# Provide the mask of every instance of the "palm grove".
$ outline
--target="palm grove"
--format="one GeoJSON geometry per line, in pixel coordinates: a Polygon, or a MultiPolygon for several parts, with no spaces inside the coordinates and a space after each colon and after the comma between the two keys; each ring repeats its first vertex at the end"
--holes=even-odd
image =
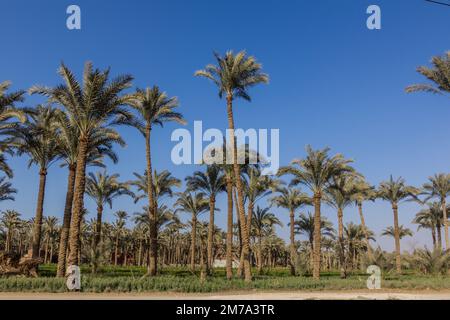
{"type": "MultiPolygon", "coordinates": [[[[226,260],[226,277],[230,279],[236,276],[251,282],[253,265],[258,273],[275,266],[286,266],[292,275],[311,274],[318,280],[323,270],[339,270],[343,279],[351,272],[373,263],[400,273],[414,257],[401,252],[400,239],[413,233],[401,224],[401,204],[405,201],[416,201],[423,207],[412,221],[421,229],[430,230],[434,250],[417,250],[416,255],[436,257],[444,261],[439,272],[448,268],[450,242],[449,238],[447,197],[450,193],[450,174],[436,174],[420,187],[409,186],[404,179],[391,177],[377,186],[371,185],[353,166],[353,161],[340,154],[332,155],[328,148],[315,150],[308,145],[305,157],[281,168],[276,176],[262,176],[260,164],[238,164],[237,157],[241,151],[234,138],[235,121],[233,107],[239,98],[251,101],[249,88],[269,82],[269,78],[255,58],[243,52],[234,53],[230,51],[224,55],[214,54],[215,62],[196,72],[195,76],[206,79],[213,83],[224,102],[230,136],[222,149],[232,154],[232,164],[207,165],[185,178],[185,191],[178,192],[183,182],[166,170],[156,171],[152,164],[152,135],[167,122],[186,123],[178,110],[178,99],[168,95],[156,86],[132,91],[132,75],[122,75],[112,78],[109,69],[100,71],[87,62],[80,82],[64,63],[58,69],[62,84],[55,87],[33,86],[28,93],[46,97],[46,103],[32,108],[21,108],[16,105],[25,99],[25,91],[10,92],[10,82],[0,83],[0,168],[4,175],[0,180],[0,201],[13,200],[17,191],[12,185],[13,173],[7,162],[7,157],[26,156],[30,166],[37,166],[39,175],[38,194],[34,218],[25,221],[16,210],[3,210],[0,222],[2,255],[28,255],[44,263],[57,263],[57,277],[64,277],[67,265],[89,264],[94,274],[101,265],[130,265],[147,266],[147,276],[156,276],[161,266],[177,265],[200,271],[202,280],[213,274],[216,260],[226,260]],[[122,126],[131,126],[141,133],[145,147],[146,169],[134,173],[135,181],[121,181],[119,174],[109,174],[103,159],[118,160],[115,148],[126,145],[118,130],[122,126]],[[365,223],[363,207],[367,201],[386,200],[392,207],[393,225],[386,228],[381,235],[393,237],[395,251],[391,254],[373,246],[374,234],[365,223]],[[56,164],[67,168],[65,207],[61,220],[44,214],[47,175],[56,164]],[[112,210],[114,201],[120,197],[132,197],[136,203],[144,203],[141,212],[115,211],[113,222],[104,222],[104,210],[112,210]],[[275,230],[284,227],[273,208],[279,208],[289,216],[289,243],[278,237],[275,230]],[[358,208],[360,222],[344,224],[343,219],[346,209],[351,206],[358,208]],[[88,220],[84,202],[86,196],[94,201],[97,209],[95,219],[88,220]],[[320,211],[325,204],[337,212],[337,229],[320,211]],[[226,214],[226,227],[223,231],[214,223],[217,212],[226,214]],[[226,193],[226,210],[222,213],[216,205],[216,199],[226,193]],[[305,235],[306,241],[295,240],[297,235],[305,235]],[[181,215],[188,217],[187,223],[182,223],[181,215]],[[167,204],[170,197],[174,200],[174,206],[167,204]],[[208,216],[206,220],[198,219],[204,214],[208,216]]],[[[407,87],[406,92],[425,91],[449,97],[450,88],[450,52],[433,58],[431,68],[421,66],[418,70],[430,83],[407,87]]]]}

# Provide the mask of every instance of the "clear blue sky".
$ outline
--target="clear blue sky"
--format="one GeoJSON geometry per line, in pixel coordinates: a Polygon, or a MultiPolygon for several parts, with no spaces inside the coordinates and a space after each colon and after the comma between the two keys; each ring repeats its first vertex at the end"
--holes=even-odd
{"type": "MultiPolygon", "coordinates": [[[[304,147],[309,144],[316,148],[328,147],[356,160],[355,165],[374,185],[387,178],[390,174],[401,175],[411,184],[419,186],[433,173],[447,172],[450,161],[450,106],[448,98],[421,94],[408,95],[404,93],[405,86],[424,80],[414,71],[418,65],[427,64],[431,57],[450,50],[450,8],[431,4],[421,0],[405,0],[237,1],[184,0],[172,1],[81,1],[1,1],[0,28],[2,34],[0,57],[0,80],[12,80],[14,89],[27,88],[34,84],[57,85],[60,81],[55,71],[62,60],[79,75],[86,60],[91,60],[98,67],[112,66],[112,74],[130,73],[135,76],[135,85],[141,87],[157,84],[171,95],[178,96],[190,129],[194,120],[202,120],[205,127],[227,128],[225,108],[212,84],[192,76],[194,71],[213,61],[211,52],[245,49],[263,63],[264,69],[271,77],[270,84],[252,90],[253,103],[238,101],[235,108],[236,126],[244,128],[280,128],[280,164],[287,164],[294,158],[305,156],[304,147]],[[371,31],[366,28],[366,9],[371,3],[380,5],[382,12],[382,31],[371,31]],[[66,30],[66,7],[71,4],[80,5],[82,12],[82,31],[66,30]]],[[[38,184],[37,168],[26,169],[26,158],[14,158],[9,161],[15,172],[13,183],[19,190],[15,203],[5,202],[0,204],[0,210],[14,207],[26,217],[34,216],[38,184]]],[[[118,172],[124,180],[131,179],[134,171],[142,172],[144,168],[144,139],[132,129],[120,129],[129,146],[118,150],[120,163],[109,167],[109,172],[118,172]]],[[[170,160],[170,136],[175,124],[154,131],[153,152],[155,169],[170,169],[176,177],[183,178],[194,170],[193,166],[175,167],[170,160]]],[[[49,171],[45,215],[62,216],[65,193],[67,172],[56,165],[49,171]]],[[[374,204],[366,204],[367,225],[377,233],[394,222],[389,204],[378,201],[374,204]]],[[[105,218],[110,219],[113,211],[123,209],[131,213],[141,208],[128,199],[119,199],[112,210],[106,209],[105,218]]],[[[400,222],[414,228],[409,223],[419,208],[412,204],[400,205],[400,222]]],[[[422,233],[403,241],[403,248],[429,243],[430,234],[422,233]]],[[[345,210],[345,221],[359,221],[355,207],[345,210]]],[[[225,208],[221,199],[222,212],[218,213],[218,224],[225,228],[225,208]]],[[[382,248],[391,249],[393,240],[377,237],[382,248]]],[[[324,215],[336,222],[336,212],[324,207],[324,215]]],[[[37,97],[28,97],[26,106],[43,101],[37,97]]],[[[87,199],[87,207],[92,218],[96,207],[87,199]]],[[[286,223],[287,214],[283,210],[274,209],[286,223]]],[[[287,227],[279,233],[287,239],[287,227]]]]}

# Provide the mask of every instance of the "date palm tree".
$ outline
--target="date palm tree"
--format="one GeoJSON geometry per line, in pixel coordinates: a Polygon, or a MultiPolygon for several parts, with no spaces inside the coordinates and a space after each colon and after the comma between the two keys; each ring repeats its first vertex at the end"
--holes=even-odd
{"type": "Polygon", "coordinates": [[[44,263],[52,263],[54,244],[56,238],[58,234],[59,228],[58,221],[57,217],[49,216],[44,218],[43,224],[44,238],[45,243],[44,254],[44,263]]]}
{"type": "Polygon", "coordinates": [[[210,214],[209,219],[207,243],[207,262],[206,260],[207,273],[211,274],[213,265],[213,236],[215,223],[214,220],[214,216],[216,209],[216,199],[217,195],[225,190],[225,178],[220,167],[217,165],[208,165],[206,168],[206,172],[197,171],[191,176],[186,177],[186,184],[189,190],[202,192],[206,196],[209,198],[209,208],[210,214]]]}
{"type": "Polygon", "coordinates": [[[258,272],[261,273],[263,265],[262,257],[263,245],[263,238],[266,231],[268,230],[272,231],[274,226],[277,225],[282,226],[281,221],[270,211],[271,207],[261,208],[257,205],[257,210],[253,212],[252,227],[254,230],[255,235],[258,239],[258,272]]]}
{"type": "Polygon", "coordinates": [[[199,215],[205,212],[209,209],[209,201],[205,198],[203,193],[197,193],[185,192],[183,193],[179,193],[175,205],[177,208],[174,213],[183,212],[188,213],[192,215],[191,224],[191,270],[194,271],[195,269],[196,246],[197,240],[197,223],[199,215]]]}
{"type": "MultiPolygon", "coordinates": [[[[376,197],[376,192],[375,187],[368,184],[364,177],[360,176],[354,180],[354,185],[355,191],[352,196],[355,203],[358,208],[358,212],[360,217],[361,223],[363,230],[368,230],[366,225],[364,216],[363,211],[363,201],[374,201],[376,197]]],[[[369,241],[369,233],[365,231],[365,238],[369,260],[373,258],[372,250],[369,241]]]]}
{"type": "Polygon", "coordinates": [[[362,227],[362,225],[358,225],[351,222],[344,226],[345,241],[348,248],[348,257],[350,261],[349,265],[354,269],[357,268],[358,263],[358,259],[364,251],[368,248],[367,243],[365,238],[367,233],[369,240],[375,240],[373,232],[362,227]]]}
{"type": "MultiPolygon", "coordinates": [[[[108,175],[105,170],[102,174],[101,172],[93,173],[89,173],[86,183],[86,194],[93,200],[94,200],[97,206],[97,215],[93,245],[93,250],[96,250],[101,238],[102,217],[105,203],[112,209],[113,200],[123,195],[134,196],[134,195],[129,189],[129,185],[118,181],[119,174],[108,175]]],[[[94,274],[97,270],[93,270],[94,274]]]]}
{"type": "MultiPolygon", "coordinates": [[[[63,162],[62,161],[61,167],[67,167],[69,172],[67,180],[67,187],[63,218],[63,222],[60,233],[60,239],[58,253],[57,277],[64,277],[66,268],[66,259],[70,226],[71,222],[73,200],[74,196],[74,191],[80,131],[76,124],[70,119],[68,114],[64,112],[58,112],[55,124],[58,132],[57,137],[58,144],[63,162]]],[[[90,166],[104,167],[103,158],[108,157],[113,163],[117,163],[118,158],[112,148],[115,143],[124,147],[125,143],[119,135],[112,132],[105,134],[103,130],[98,130],[97,133],[92,133],[86,163],[90,166]]]]}
{"type": "MultiPolygon", "coordinates": [[[[147,88],[144,90],[138,89],[136,93],[131,107],[138,113],[138,117],[133,124],[145,138],[146,148],[146,171],[152,173],[151,146],[151,134],[153,126],[163,126],[164,123],[174,121],[183,124],[185,123],[181,114],[173,110],[178,107],[178,101],[176,97],[168,97],[165,92],[160,91],[159,87],[155,86],[152,88],[147,88]]],[[[157,274],[157,267],[158,247],[156,229],[156,209],[158,206],[154,193],[153,187],[152,174],[147,174],[147,193],[150,221],[151,221],[150,234],[151,241],[150,252],[150,261],[148,273],[151,277],[157,274]]]]}
{"type": "Polygon", "coordinates": [[[400,237],[400,231],[398,215],[398,206],[400,202],[407,200],[416,198],[419,193],[418,189],[411,186],[406,185],[405,180],[402,178],[394,179],[391,175],[389,180],[380,183],[377,193],[378,197],[382,199],[391,203],[392,208],[394,216],[394,236],[395,240],[396,262],[396,269],[397,273],[401,273],[401,260],[400,237]]]}
{"type": "Polygon", "coordinates": [[[281,176],[288,174],[295,176],[291,182],[291,186],[302,184],[310,188],[313,193],[313,200],[315,211],[314,218],[315,224],[313,262],[313,276],[316,280],[320,278],[321,240],[321,204],[325,189],[331,185],[333,177],[348,173],[354,172],[354,170],[350,165],[353,160],[346,159],[340,154],[330,157],[328,148],[320,150],[313,150],[310,145],[306,147],[307,154],[306,158],[293,160],[290,166],[280,168],[278,175],[281,176]]]}
{"type": "Polygon", "coordinates": [[[6,253],[10,253],[12,250],[12,244],[14,232],[20,227],[21,221],[20,217],[20,213],[14,210],[7,210],[1,213],[1,215],[2,215],[0,219],[0,227],[6,229],[5,250],[6,253]]]}
{"type": "MultiPolygon", "coordinates": [[[[218,87],[220,99],[225,97],[227,102],[227,115],[230,132],[229,142],[233,151],[233,168],[235,177],[240,177],[240,167],[237,160],[237,149],[234,130],[235,126],[233,111],[233,101],[237,98],[242,98],[248,101],[252,100],[247,90],[257,84],[268,83],[269,78],[268,75],[261,72],[262,67],[253,56],[248,56],[244,50],[235,54],[229,50],[223,57],[215,52],[216,65],[207,65],[204,70],[195,71],[195,76],[205,77],[213,82],[218,87]]],[[[235,178],[238,195],[238,201],[243,247],[245,279],[248,283],[252,278],[250,265],[248,227],[245,219],[244,196],[244,191],[241,179],[235,178]]]]}
{"type": "Polygon", "coordinates": [[[424,184],[423,187],[424,194],[428,195],[427,196],[427,200],[432,198],[436,198],[440,201],[440,205],[443,217],[444,229],[446,248],[448,251],[450,248],[450,243],[448,225],[448,220],[446,199],[449,194],[450,196],[450,175],[448,174],[440,173],[428,178],[429,182],[424,184]]]}
{"type": "Polygon", "coordinates": [[[279,194],[271,199],[272,204],[285,209],[289,210],[290,226],[290,257],[289,262],[291,275],[295,276],[296,272],[295,268],[296,266],[297,249],[295,243],[295,216],[296,210],[308,205],[312,205],[312,200],[307,194],[300,191],[299,189],[283,187],[278,187],[275,191],[279,194]]]}
{"type": "Polygon", "coordinates": [[[434,84],[418,84],[412,85],[406,88],[406,92],[410,93],[422,91],[423,92],[427,92],[435,94],[450,94],[450,50],[442,56],[436,56],[431,59],[432,67],[421,66],[417,68],[417,72],[424,76],[434,84]]]}
{"type": "Polygon", "coordinates": [[[82,213],[84,206],[84,198],[86,178],[86,170],[89,147],[92,143],[93,135],[101,134],[113,138],[119,135],[112,127],[113,125],[128,124],[132,121],[132,115],[123,107],[132,101],[133,96],[122,94],[123,90],[131,87],[132,75],[122,75],[110,81],[110,69],[103,71],[93,68],[92,63],[86,62],[83,74],[83,83],[79,83],[72,72],[63,63],[59,69],[59,73],[65,83],[53,88],[37,86],[30,88],[30,93],[44,95],[51,101],[57,103],[63,107],[79,130],[79,140],[76,169],[72,218],[70,227],[68,265],[79,265],[80,226],[82,213]]]}
{"type": "Polygon", "coordinates": [[[332,183],[325,191],[325,202],[331,207],[337,210],[338,226],[338,238],[339,248],[338,252],[340,263],[340,268],[341,278],[346,278],[347,275],[346,270],[345,247],[344,238],[344,228],[343,217],[345,208],[349,206],[353,203],[353,198],[356,192],[356,189],[354,185],[354,174],[341,174],[343,175],[333,177],[332,183]]]}
{"type": "MultiPolygon", "coordinates": [[[[417,213],[412,223],[419,224],[418,229],[425,228],[431,230],[432,235],[432,239],[434,248],[442,248],[442,241],[441,228],[444,223],[443,213],[442,211],[440,202],[433,202],[427,204],[428,208],[422,210],[417,213]]],[[[447,206],[446,211],[447,215],[450,209],[447,206]]]]}
{"type": "Polygon", "coordinates": [[[6,177],[1,177],[0,180],[0,202],[9,200],[14,201],[15,199],[13,195],[17,193],[17,191],[16,189],[12,187],[12,185],[9,181],[5,181],[6,177]]]}
{"type": "Polygon", "coordinates": [[[124,234],[125,230],[126,221],[128,217],[128,214],[124,211],[117,211],[114,215],[116,218],[112,225],[112,231],[114,235],[115,240],[114,245],[115,250],[114,253],[114,265],[117,266],[118,262],[119,250],[120,242],[124,234]]]}
{"type": "Polygon", "coordinates": [[[35,164],[39,167],[39,188],[34,225],[32,249],[32,256],[35,258],[39,256],[41,240],[43,216],[43,210],[48,169],[53,163],[59,159],[59,148],[56,139],[56,133],[54,123],[57,111],[50,106],[44,106],[40,105],[33,109],[28,109],[29,120],[15,128],[10,132],[12,136],[9,141],[10,145],[16,149],[19,156],[25,154],[29,156],[29,167],[35,164]]]}

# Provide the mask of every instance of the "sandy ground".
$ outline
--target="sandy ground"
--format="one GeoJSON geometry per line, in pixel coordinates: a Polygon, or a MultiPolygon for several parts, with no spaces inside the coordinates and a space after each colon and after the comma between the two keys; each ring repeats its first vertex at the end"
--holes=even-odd
{"type": "Polygon", "coordinates": [[[158,293],[122,294],[107,293],[103,294],[79,293],[63,293],[59,294],[43,293],[0,293],[0,300],[198,300],[298,300],[386,300],[390,299],[405,300],[450,300],[450,291],[415,291],[393,290],[372,291],[367,290],[363,291],[319,291],[311,292],[302,291],[276,292],[264,292],[258,291],[250,292],[232,292],[209,294],[158,293]]]}

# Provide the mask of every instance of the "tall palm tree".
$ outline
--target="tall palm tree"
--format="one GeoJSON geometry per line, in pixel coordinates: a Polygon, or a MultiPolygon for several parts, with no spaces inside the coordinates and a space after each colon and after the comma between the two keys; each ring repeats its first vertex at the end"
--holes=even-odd
{"type": "Polygon", "coordinates": [[[310,145],[306,147],[307,155],[305,159],[292,160],[291,166],[280,168],[278,175],[281,176],[286,174],[290,174],[294,176],[291,185],[295,185],[302,184],[310,188],[313,193],[313,201],[315,209],[315,224],[313,262],[313,276],[316,280],[320,278],[321,240],[321,203],[325,190],[332,182],[332,178],[347,173],[351,173],[355,171],[349,164],[353,161],[344,158],[340,153],[332,157],[328,156],[329,148],[318,150],[313,150],[310,145]]]}
{"type": "Polygon", "coordinates": [[[450,249],[450,243],[448,225],[448,220],[446,200],[447,196],[450,195],[450,175],[448,174],[440,173],[428,178],[429,182],[424,184],[423,187],[424,192],[427,196],[427,200],[433,198],[438,198],[440,202],[441,209],[443,217],[444,228],[446,248],[447,250],[450,249]]]}
{"type": "MultiPolygon", "coordinates": [[[[135,120],[133,124],[145,138],[146,148],[146,171],[152,173],[151,148],[151,132],[153,127],[158,125],[162,127],[164,123],[173,121],[184,124],[185,123],[181,114],[173,110],[178,106],[178,101],[176,97],[168,97],[165,92],[160,91],[159,87],[156,86],[143,90],[138,89],[135,95],[135,99],[131,105],[138,114],[138,119],[135,120]]],[[[150,236],[151,240],[150,253],[150,261],[148,273],[151,277],[157,274],[157,265],[158,247],[156,229],[156,209],[158,206],[154,193],[153,187],[152,174],[147,174],[147,193],[150,221],[151,219],[150,236]]]]}
{"type": "Polygon", "coordinates": [[[279,187],[275,191],[279,194],[271,199],[270,201],[278,207],[281,207],[289,211],[290,225],[290,257],[289,262],[291,275],[295,276],[296,272],[295,268],[296,266],[297,249],[295,243],[295,211],[307,205],[312,205],[312,200],[307,194],[300,191],[299,189],[283,187],[279,187]]]}
{"type": "Polygon", "coordinates": [[[5,250],[6,254],[12,251],[12,247],[13,235],[15,231],[20,225],[21,224],[20,213],[14,210],[7,210],[1,213],[1,215],[2,215],[0,219],[0,227],[6,228],[5,250]]]}
{"type": "MultiPolygon", "coordinates": [[[[86,183],[86,194],[93,200],[94,200],[97,206],[97,217],[93,245],[93,249],[96,250],[101,238],[101,234],[102,218],[104,206],[107,203],[112,210],[112,204],[114,199],[124,195],[133,196],[135,195],[129,190],[129,185],[118,181],[119,174],[108,175],[105,170],[102,174],[101,172],[93,173],[89,173],[86,183]]],[[[97,270],[93,270],[94,273],[97,270]]]]}
{"type": "Polygon", "coordinates": [[[241,51],[236,54],[229,50],[223,57],[216,53],[214,53],[217,65],[208,64],[204,70],[195,71],[196,76],[204,77],[212,81],[218,87],[220,99],[225,97],[227,102],[227,111],[228,125],[230,130],[229,142],[233,151],[233,167],[238,195],[238,203],[242,237],[243,241],[243,248],[245,276],[245,281],[251,281],[251,273],[249,251],[249,238],[247,228],[247,224],[245,220],[244,195],[242,181],[236,177],[240,177],[240,167],[237,160],[237,148],[235,138],[234,128],[233,101],[237,98],[242,98],[248,101],[252,100],[247,89],[261,83],[268,83],[269,76],[261,72],[262,66],[258,63],[254,57],[247,55],[245,51],[241,51]]]}
{"type": "Polygon", "coordinates": [[[450,50],[442,56],[436,56],[432,58],[431,62],[433,66],[431,68],[423,66],[417,68],[417,72],[421,74],[433,83],[435,85],[427,84],[418,84],[412,85],[406,88],[406,92],[410,93],[422,91],[423,92],[427,92],[435,94],[450,94],[450,50]]]}
{"type": "Polygon", "coordinates": [[[261,208],[257,205],[257,209],[254,213],[253,211],[252,227],[254,230],[255,234],[258,239],[258,272],[261,273],[263,265],[262,257],[263,245],[262,246],[263,241],[263,237],[266,230],[272,231],[274,226],[277,225],[282,226],[281,221],[270,211],[271,207],[261,208]]]}
{"type": "MultiPolygon", "coordinates": [[[[64,210],[63,221],[60,233],[60,239],[58,256],[57,277],[64,277],[66,268],[66,259],[70,226],[71,222],[74,192],[80,131],[76,124],[70,119],[68,114],[64,112],[58,112],[55,123],[58,132],[57,137],[58,144],[63,162],[60,166],[66,166],[69,172],[67,180],[67,187],[64,210]]],[[[105,167],[102,161],[104,157],[108,157],[113,163],[117,163],[118,159],[112,148],[115,143],[124,147],[125,143],[118,134],[111,132],[105,135],[101,129],[91,135],[91,137],[86,164],[92,166],[105,167]]]]}
{"type": "Polygon", "coordinates": [[[400,237],[400,232],[398,216],[398,206],[401,201],[407,200],[416,198],[419,193],[419,189],[406,185],[406,184],[404,179],[400,177],[395,180],[391,175],[389,180],[380,183],[377,194],[379,199],[380,198],[391,203],[392,208],[394,216],[394,235],[395,239],[396,261],[396,269],[397,273],[401,273],[401,260],[400,237]]]}
{"type": "Polygon", "coordinates": [[[9,181],[5,181],[6,177],[1,177],[0,180],[0,201],[5,201],[9,200],[14,201],[15,199],[13,195],[17,193],[17,191],[16,189],[12,187],[12,185],[9,181]]]}
{"type": "Polygon", "coordinates": [[[338,226],[338,235],[339,251],[338,251],[340,263],[341,278],[346,278],[345,244],[344,243],[344,225],[343,221],[344,209],[353,203],[353,198],[356,192],[356,189],[354,185],[354,174],[345,174],[338,176],[333,176],[332,183],[325,191],[326,195],[324,199],[328,205],[337,210],[338,226]]]}
{"type": "Polygon", "coordinates": [[[50,101],[57,103],[65,109],[74,123],[79,129],[79,142],[76,166],[76,175],[74,189],[73,209],[70,229],[68,265],[79,265],[79,259],[80,227],[82,212],[84,208],[84,198],[86,178],[86,168],[89,148],[94,135],[103,135],[111,138],[119,136],[117,132],[111,128],[112,125],[129,124],[132,120],[132,115],[124,108],[134,97],[130,95],[122,95],[123,91],[131,86],[132,77],[128,75],[122,75],[109,82],[109,69],[102,71],[98,69],[93,69],[92,63],[86,62],[83,76],[83,83],[79,83],[72,72],[63,63],[59,69],[59,73],[65,83],[53,88],[35,86],[30,89],[30,93],[37,93],[48,97],[50,101]]]}
{"type": "Polygon", "coordinates": [[[197,226],[198,216],[209,209],[209,201],[205,198],[203,193],[195,193],[185,192],[179,194],[174,206],[178,207],[174,213],[183,212],[188,213],[192,215],[191,226],[191,270],[194,271],[195,269],[196,246],[197,240],[197,226]]]}
{"type": "Polygon", "coordinates": [[[369,235],[367,227],[365,223],[365,220],[363,212],[363,201],[374,201],[376,197],[376,192],[375,187],[368,184],[364,177],[359,177],[354,180],[354,185],[355,191],[352,197],[354,199],[355,203],[358,208],[358,212],[360,217],[361,223],[362,228],[368,232],[364,232],[368,255],[369,259],[372,259],[372,251],[371,247],[369,243],[369,235]]]}
{"type": "Polygon", "coordinates": [[[56,133],[54,123],[57,111],[50,106],[44,106],[40,105],[33,109],[28,109],[29,120],[14,129],[11,134],[10,144],[16,149],[19,156],[25,154],[29,156],[28,166],[35,164],[39,167],[39,187],[33,235],[32,254],[34,258],[38,257],[40,248],[43,217],[43,210],[47,175],[49,167],[60,157],[58,145],[56,141],[56,133]]]}
{"type": "Polygon", "coordinates": [[[213,264],[213,235],[215,223],[214,222],[214,215],[216,208],[215,204],[217,195],[225,189],[225,178],[220,167],[217,165],[208,165],[206,168],[206,172],[197,171],[191,176],[186,177],[186,183],[189,190],[202,192],[206,196],[209,198],[209,208],[210,212],[208,229],[207,248],[207,259],[206,263],[207,269],[207,273],[211,273],[213,264]]]}

